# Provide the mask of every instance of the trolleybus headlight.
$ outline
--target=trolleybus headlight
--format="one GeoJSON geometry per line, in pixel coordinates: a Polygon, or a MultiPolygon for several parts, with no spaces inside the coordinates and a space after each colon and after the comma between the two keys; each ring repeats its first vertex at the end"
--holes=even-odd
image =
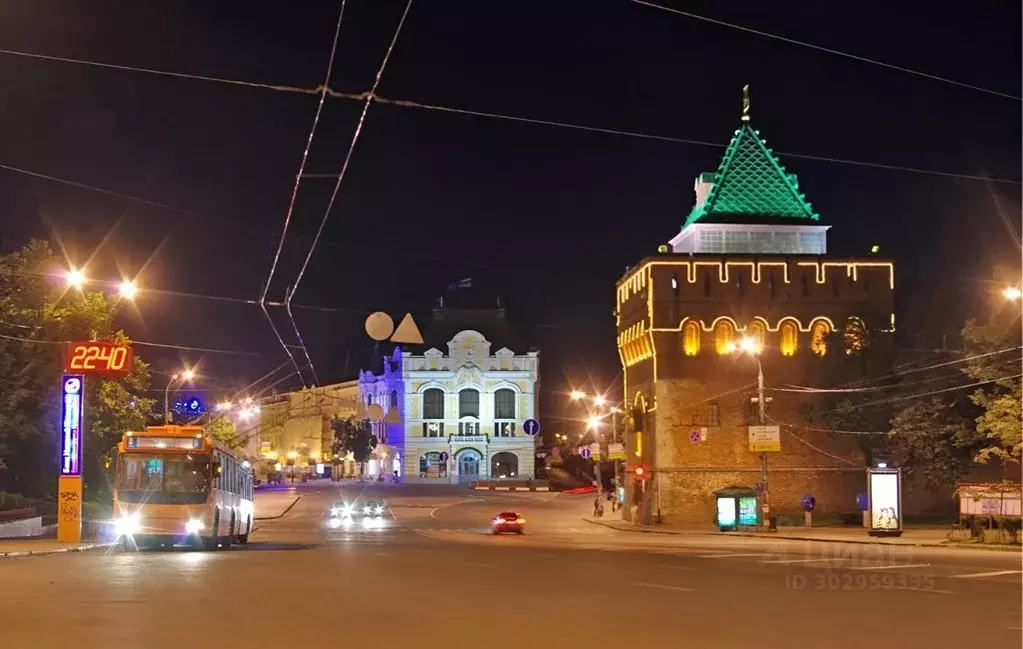
{"type": "Polygon", "coordinates": [[[138,514],[134,514],[130,515],[124,515],[114,521],[114,526],[115,532],[117,536],[131,536],[138,532],[140,525],[138,514]]]}
{"type": "Polygon", "coordinates": [[[186,524],[186,532],[190,534],[194,534],[199,532],[205,528],[203,521],[196,519],[189,519],[186,524]]]}

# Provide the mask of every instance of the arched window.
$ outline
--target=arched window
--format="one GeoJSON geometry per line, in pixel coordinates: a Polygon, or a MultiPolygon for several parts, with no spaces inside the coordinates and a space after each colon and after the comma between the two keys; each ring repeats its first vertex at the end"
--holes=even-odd
{"type": "Polygon", "coordinates": [[[398,407],[398,394],[396,390],[392,390],[390,394],[390,398],[389,407],[393,409],[398,407]]]}
{"type": "Polygon", "coordinates": [[[792,356],[796,353],[798,346],[798,328],[794,322],[787,320],[780,325],[780,347],[781,353],[785,356],[792,356]]]}
{"type": "Polygon", "coordinates": [[[465,417],[469,416],[479,418],[480,414],[479,400],[479,390],[471,389],[464,389],[459,392],[459,418],[465,417]]]}
{"type": "Polygon", "coordinates": [[[689,321],[684,325],[683,332],[683,351],[686,356],[694,356],[698,354],[700,346],[700,337],[701,333],[700,326],[697,322],[689,321]]]}
{"type": "Polygon", "coordinates": [[[419,465],[420,476],[425,478],[428,477],[437,478],[446,476],[447,472],[447,463],[442,461],[440,452],[428,452],[420,456],[419,465]]]}
{"type": "Polygon", "coordinates": [[[831,333],[831,329],[828,323],[822,320],[818,320],[811,326],[811,351],[818,356],[823,356],[827,353],[828,337],[831,333]]]}
{"type": "Polygon", "coordinates": [[[860,318],[852,317],[848,319],[843,332],[843,336],[846,354],[855,354],[860,352],[866,347],[867,341],[867,333],[866,326],[860,318]]]}
{"type": "Polygon", "coordinates": [[[491,463],[490,478],[495,479],[518,477],[518,457],[513,453],[504,451],[496,453],[491,457],[491,463]]]}
{"type": "Polygon", "coordinates": [[[507,388],[503,388],[495,391],[495,419],[515,419],[515,392],[507,388]]]}
{"type": "Polygon", "coordinates": [[[444,396],[444,391],[438,388],[429,388],[423,394],[423,419],[445,419],[444,396]]]}
{"type": "Polygon", "coordinates": [[[724,319],[718,322],[714,329],[715,341],[715,348],[718,354],[722,355],[732,353],[734,350],[735,329],[731,321],[724,319]]]}
{"type": "Polygon", "coordinates": [[[765,344],[766,329],[762,321],[758,320],[753,320],[747,327],[746,332],[748,338],[752,340],[757,350],[760,351],[764,350],[765,344]]]}

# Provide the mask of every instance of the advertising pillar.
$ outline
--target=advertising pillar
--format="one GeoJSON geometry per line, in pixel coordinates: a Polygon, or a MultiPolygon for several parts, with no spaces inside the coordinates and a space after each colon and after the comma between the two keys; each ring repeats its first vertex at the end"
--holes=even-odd
{"type": "Polygon", "coordinates": [[[60,464],[58,484],[57,538],[60,543],[75,544],[81,542],[82,528],[82,451],[84,392],[85,383],[83,374],[65,374],[62,381],[60,464]]]}

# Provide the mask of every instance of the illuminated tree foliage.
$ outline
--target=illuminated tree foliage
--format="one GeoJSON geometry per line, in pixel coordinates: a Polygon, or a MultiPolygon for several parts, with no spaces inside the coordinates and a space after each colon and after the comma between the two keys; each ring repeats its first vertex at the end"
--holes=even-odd
{"type": "Polygon", "coordinates": [[[234,451],[238,451],[245,446],[246,440],[244,435],[240,436],[233,420],[228,416],[224,414],[211,414],[209,421],[205,428],[207,434],[225,444],[234,451]]]}
{"type": "MultiPolygon", "coordinates": [[[[113,322],[118,305],[101,292],[68,290],[63,281],[65,266],[44,241],[33,240],[20,251],[0,255],[0,461],[0,489],[34,495],[53,494],[56,484],[62,341],[94,339],[104,341],[129,342],[122,332],[114,330],[113,322]]],[[[150,380],[149,365],[137,357],[132,374],[117,381],[90,379],[86,394],[84,456],[83,467],[87,492],[94,494],[106,485],[105,473],[114,447],[125,431],[144,427],[155,400],[144,396],[150,380]]]]}
{"type": "Polygon", "coordinates": [[[364,463],[370,459],[372,452],[377,445],[377,438],[372,434],[368,420],[355,418],[341,419],[335,416],[331,422],[331,427],[334,433],[333,453],[335,457],[342,457],[350,452],[359,466],[361,475],[364,468],[364,463]]]}

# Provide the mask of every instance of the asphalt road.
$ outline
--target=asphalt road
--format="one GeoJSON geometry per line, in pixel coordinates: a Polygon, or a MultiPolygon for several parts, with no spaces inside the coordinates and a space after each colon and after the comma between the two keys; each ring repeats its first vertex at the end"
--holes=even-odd
{"type": "Polygon", "coordinates": [[[857,647],[898,642],[923,647],[970,646],[1019,647],[1021,638],[1020,554],[958,549],[901,548],[696,535],[684,537],[614,531],[580,521],[590,499],[550,494],[471,494],[462,487],[323,485],[298,487],[301,498],[283,518],[260,522],[248,546],[213,552],[186,551],[100,552],[0,560],[0,645],[7,647],[145,648],[329,646],[521,647],[591,648],[621,642],[658,649],[697,643],[709,647],[857,647]],[[378,523],[331,529],[325,516],[331,502],[340,498],[384,498],[390,510],[378,523]],[[504,510],[521,512],[527,520],[526,535],[492,537],[486,533],[489,519],[504,510]]]}

